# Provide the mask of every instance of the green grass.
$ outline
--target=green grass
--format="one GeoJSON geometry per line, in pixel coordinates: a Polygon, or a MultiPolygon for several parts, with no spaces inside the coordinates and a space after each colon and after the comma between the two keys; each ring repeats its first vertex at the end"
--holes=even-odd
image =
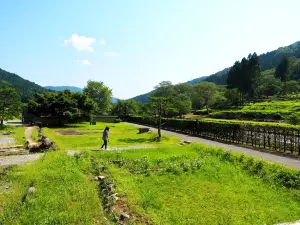
{"type": "Polygon", "coordinates": [[[106,152],[92,155],[98,160],[99,168],[107,168],[106,172],[116,184],[116,190],[127,202],[134,215],[145,218],[154,224],[272,224],[299,219],[300,211],[300,177],[299,172],[287,170],[279,166],[275,166],[259,161],[255,163],[252,158],[246,159],[247,157],[225,153],[221,150],[206,147],[202,145],[194,145],[187,147],[160,148],[156,150],[146,150],[124,151],[119,153],[113,152],[106,152]],[[291,174],[297,178],[291,186],[280,178],[284,174],[291,174]],[[244,160],[244,165],[239,162],[244,160]]]}
{"type": "Polygon", "coordinates": [[[16,141],[11,145],[24,145],[26,140],[25,139],[25,127],[18,127],[7,125],[5,126],[0,126],[0,135],[2,134],[9,133],[9,135],[7,136],[13,137],[16,141]]]}
{"type": "Polygon", "coordinates": [[[105,127],[108,126],[110,127],[109,136],[109,141],[108,145],[111,147],[116,146],[132,146],[141,145],[145,146],[160,145],[172,145],[178,143],[180,139],[172,136],[164,135],[159,142],[156,137],[158,133],[154,132],[150,132],[141,134],[138,134],[138,128],[134,126],[123,123],[101,123],[97,122],[97,125],[89,125],[89,123],[74,124],[61,128],[45,128],[43,129],[46,136],[56,143],[56,144],[60,150],[87,150],[100,149],[103,142],[102,139],[102,134],[105,127]],[[61,130],[64,131],[71,131],[88,132],[87,134],[81,135],[61,135],[57,132],[61,130]]]}
{"type": "Polygon", "coordinates": [[[74,157],[68,156],[63,152],[47,153],[46,157],[31,165],[19,167],[9,170],[7,175],[1,175],[0,180],[0,224],[102,224],[104,215],[102,210],[101,203],[98,197],[96,183],[90,181],[89,176],[83,173],[85,167],[84,163],[77,161],[74,157]],[[35,187],[35,193],[26,194],[30,186],[35,187]],[[3,188],[6,184],[10,187],[7,189],[3,188]]]}
{"type": "Polygon", "coordinates": [[[38,127],[34,127],[32,131],[32,135],[31,135],[33,140],[36,142],[38,142],[40,138],[39,139],[38,131],[38,127]]]}
{"type": "Polygon", "coordinates": [[[177,146],[169,147],[161,146],[156,149],[149,149],[103,152],[86,152],[73,156],[69,156],[64,152],[49,152],[42,158],[33,164],[7,169],[0,169],[0,224],[103,224],[103,217],[110,218],[110,224],[116,224],[111,214],[104,214],[101,204],[101,198],[97,183],[93,179],[94,175],[104,174],[106,178],[115,184],[115,190],[120,198],[119,202],[126,205],[131,218],[130,224],[144,224],[148,222],[152,224],[274,224],[282,222],[299,220],[300,210],[300,172],[292,169],[258,160],[239,154],[227,152],[220,149],[198,144],[194,144],[187,146],[177,146]],[[35,192],[26,195],[27,191],[30,186],[35,187],[35,192]]]}

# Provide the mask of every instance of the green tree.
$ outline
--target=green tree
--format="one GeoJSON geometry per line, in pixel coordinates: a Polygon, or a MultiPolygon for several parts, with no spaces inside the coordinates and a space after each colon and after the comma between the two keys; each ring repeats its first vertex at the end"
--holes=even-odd
{"type": "Polygon", "coordinates": [[[172,108],[171,100],[173,95],[174,95],[174,89],[172,83],[169,81],[164,81],[158,84],[152,93],[149,97],[151,106],[155,111],[158,116],[158,138],[161,138],[161,122],[163,114],[167,114],[165,113],[171,108],[172,108]]]}
{"type": "MultiPolygon", "coordinates": [[[[15,116],[19,116],[20,114],[21,103],[20,102],[20,97],[16,90],[13,88],[5,86],[7,87],[4,87],[2,86],[0,89],[0,117],[1,125],[3,125],[4,120],[12,119],[15,116]]],[[[3,84],[4,83],[0,84],[3,85],[3,84]]]]}
{"type": "Polygon", "coordinates": [[[87,85],[82,92],[95,102],[96,106],[94,110],[95,113],[99,114],[103,114],[108,113],[111,107],[112,90],[106,86],[105,86],[103,82],[98,82],[89,80],[87,83],[87,85]]]}
{"type": "Polygon", "coordinates": [[[290,79],[290,61],[288,57],[286,56],[284,57],[283,57],[281,61],[277,66],[275,72],[275,77],[280,79],[281,81],[284,85],[283,89],[283,93],[286,94],[287,90],[286,86],[286,82],[290,79]]]}
{"type": "Polygon", "coordinates": [[[248,58],[243,58],[240,63],[238,60],[233,66],[228,73],[227,84],[227,88],[237,88],[240,92],[240,102],[244,103],[244,97],[246,96],[251,99],[254,95],[254,88],[255,84],[257,81],[261,71],[260,72],[259,59],[256,53],[252,54],[254,55],[249,54],[248,58]]]}
{"type": "Polygon", "coordinates": [[[213,104],[215,100],[215,98],[217,91],[217,87],[214,83],[206,82],[202,82],[194,86],[194,89],[197,94],[198,95],[202,98],[204,102],[204,106],[206,106],[207,112],[208,115],[209,113],[209,105],[213,104]]]}
{"type": "Polygon", "coordinates": [[[138,102],[134,100],[119,100],[117,104],[116,103],[112,110],[112,114],[120,116],[134,115],[138,115],[140,113],[141,103],[138,102]]]}
{"type": "Polygon", "coordinates": [[[180,117],[183,117],[181,116],[190,112],[192,108],[192,103],[191,99],[187,94],[181,93],[173,97],[172,100],[173,107],[177,113],[178,113],[180,117]]]}
{"type": "Polygon", "coordinates": [[[60,92],[47,92],[40,94],[35,94],[34,99],[30,100],[28,104],[28,111],[32,113],[37,116],[53,116],[58,117],[60,125],[62,123],[62,119],[65,119],[73,121],[84,115],[89,115],[92,110],[93,110],[94,104],[92,100],[80,93],[72,93],[68,90],[60,92]]]}

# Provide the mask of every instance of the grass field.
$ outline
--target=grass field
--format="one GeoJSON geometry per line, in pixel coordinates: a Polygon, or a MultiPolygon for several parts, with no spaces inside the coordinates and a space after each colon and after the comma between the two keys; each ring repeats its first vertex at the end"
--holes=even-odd
{"type": "Polygon", "coordinates": [[[102,224],[104,215],[102,210],[101,203],[98,197],[96,183],[90,181],[89,176],[84,174],[81,169],[85,166],[79,164],[74,157],[71,157],[62,152],[56,153],[47,153],[46,157],[31,165],[15,168],[7,172],[6,176],[2,170],[0,181],[0,224],[102,224]],[[29,191],[29,187],[33,187],[36,191],[29,191]]]}
{"type": "Polygon", "coordinates": [[[101,204],[102,199],[94,176],[101,174],[105,176],[115,184],[115,190],[119,195],[120,201],[126,205],[131,218],[128,224],[144,224],[148,222],[152,224],[272,224],[300,219],[300,171],[289,170],[279,166],[275,166],[243,156],[225,152],[216,148],[210,148],[203,145],[194,144],[189,146],[163,147],[151,149],[103,152],[94,153],[85,152],[80,155],[69,156],[64,152],[51,152],[34,164],[1,171],[0,186],[0,224],[102,224],[104,216],[110,219],[109,224],[117,224],[108,212],[104,213],[101,204]],[[29,192],[30,187],[36,190],[29,192]]]}
{"type": "Polygon", "coordinates": [[[12,137],[17,141],[11,145],[24,145],[26,140],[25,141],[25,136],[24,131],[25,133],[25,127],[18,127],[7,125],[5,126],[0,126],[0,135],[7,134],[8,132],[8,136],[12,137]]]}
{"type": "Polygon", "coordinates": [[[269,183],[257,176],[253,176],[242,168],[220,159],[217,152],[210,154],[212,151],[201,145],[195,145],[191,147],[164,148],[156,150],[126,151],[120,153],[111,153],[106,152],[98,156],[100,165],[108,166],[107,173],[111,175],[117,186],[117,192],[125,196],[133,213],[149,219],[152,224],[273,224],[286,221],[292,221],[300,218],[300,190],[289,189],[273,182],[269,183]],[[106,163],[108,162],[118,162],[118,160],[122,163],[106,163]]]}
{"type": "Polygon", "coordinates": [[[110,127],[109,136],[109,147],[118,146],[134,146],[141,145],[145,146],[154,145],[162,145],[166,144],[171,145],[178,143],[179,139],[175,137],[171,136],[164,135],[160,141],[157,140],[157,132],[151,132],[140,134],[138,134],[138,128],[134,126],[122,123],[109,123],[111,124],[97,122],[97,125],[91,125],[88,123],[84,123],[67,126],[63,128],[45,128],[43,129],[46,136],[56,143],[56,144],[60,150],[89,150],[100,149],[103,142],[102,139],[102,134],[105,127],[108,126],[110,127]]]}

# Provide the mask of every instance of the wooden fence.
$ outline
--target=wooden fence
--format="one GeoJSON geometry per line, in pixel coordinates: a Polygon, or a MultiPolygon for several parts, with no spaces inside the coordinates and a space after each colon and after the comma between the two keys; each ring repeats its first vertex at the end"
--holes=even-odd
{"type": "MultiPolygon", "coordinates": [[[[211,122],[187,120],[163,119],[162,122],[162,127],[167,130],[197,136],[230,143],[234,143],[259,148],[272,150],[282,152],[288,152],[300,155],[300,129],[291,128],[289,127],[271,126],[267,126],[247,124],[241,124],[226,122],[223,123],[219,122],[211,122]]],[[[127,117],[122,119],[129,122],[152,126],[157,126],[156,120],[152,118],[134,117],[127,117]]]]}

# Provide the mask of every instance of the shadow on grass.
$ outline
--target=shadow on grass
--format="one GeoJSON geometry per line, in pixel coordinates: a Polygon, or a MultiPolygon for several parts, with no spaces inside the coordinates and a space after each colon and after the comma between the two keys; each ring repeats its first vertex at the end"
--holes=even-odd
{"type": "Polygon", "coordinates": [[[160,142],[160,139],[156,137],[152,138],[128,138],[118,139],[119,142],[132,143],[151,143],[156,142],[156,143],[160,142]]]}

